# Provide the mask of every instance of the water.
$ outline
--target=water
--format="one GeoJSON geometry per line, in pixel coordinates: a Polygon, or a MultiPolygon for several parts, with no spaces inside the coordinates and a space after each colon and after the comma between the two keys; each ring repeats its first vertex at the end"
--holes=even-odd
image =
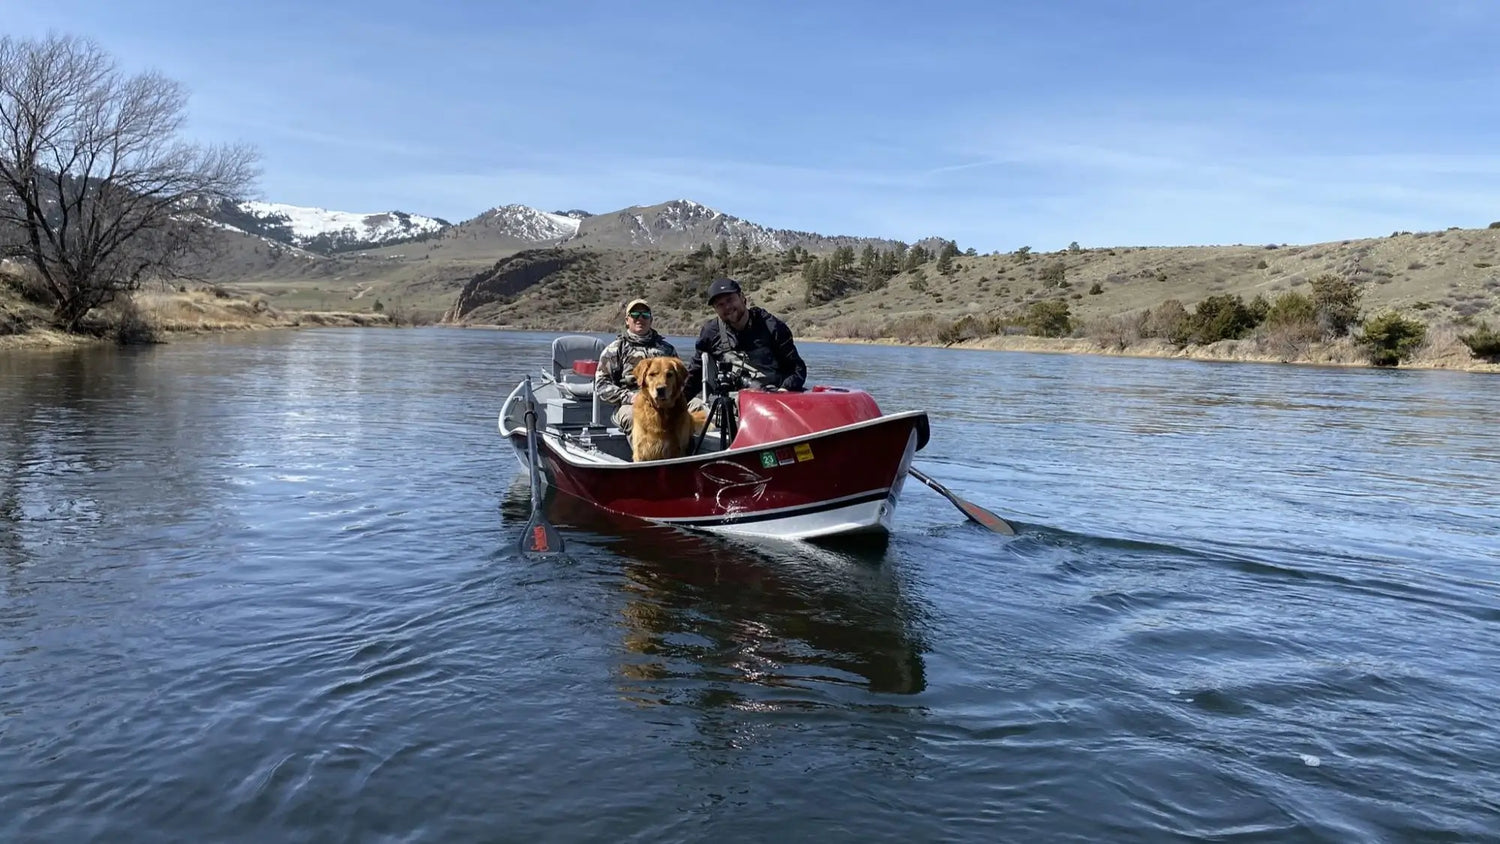
{"type": "Polygon", "coordinates": [[[883,547],[748,545],[661,529],[607,532],[585,514],[554,506],[569,545],[565,559],[524,560],[514,550],[528,511],[526,488],[494,427],[500,400],[516,378],[546,360],[546,336],[475,331],[326,330],[234,336],[137,350],[6,355],[0,370],[0,839],[62,841],[989,840],[1500,841],[1500,582],[1498,382],[1485,376],[805,344],[813,382],[866,385],[888,410],[929,407],[935,436],[917,463],[956,491],[1017,523],[1019,537],[990,535],[925,487],[908,483],[893,538],[883,547]]]}

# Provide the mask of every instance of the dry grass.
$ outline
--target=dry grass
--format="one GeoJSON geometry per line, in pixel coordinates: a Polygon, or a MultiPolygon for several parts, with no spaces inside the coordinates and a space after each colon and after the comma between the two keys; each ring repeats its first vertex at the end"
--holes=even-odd
{"type": "Polygon", "coordinates": [[[242,330],[302,326],[389,326],[394,323],[387,314],[337,311],[282,311],[271,307],[267,298],[257,294],[244,299],[219,287],[181,292],[140,292],[133,298],[148,324],[163,332],[192,332],[242,330]]]}
{"type": "Polygon", "coordinates": [[[12,270],[0,276],[0,349],[23,348],[51,348],[101,342],[139,343],[156,341],[175,333],[198,333],[306,326],[389,326],[394,323],[388,315],[371,313],[282,311],[271,307],[265,296],[253,295],[246,298],[218,286],[191,290],[159,289],[138,291],[133,297],[121,299],[90,316],[83,333],[72,334],[52,329],[50,309],[34,301],[34,296],[26,295],[25,279],[12,270]]]}
{"type": "Polygon", "coordinates": [[[1459,338],[1469,330],[1450,323],[1443,323],[1428,328],[1425,338],[1405,366],[1424,368],[1457,369],[1473,371],[1500,371],[1500,364],[1476,360],[1468,347],[1459,338]]]}

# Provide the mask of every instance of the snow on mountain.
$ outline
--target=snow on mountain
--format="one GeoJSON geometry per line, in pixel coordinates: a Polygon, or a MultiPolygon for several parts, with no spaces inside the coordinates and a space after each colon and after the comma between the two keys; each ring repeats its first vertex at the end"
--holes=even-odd
{"type": "Polygon", "coordinates": [[[691,200],[678,199],[651,206],[635,206],[611,213],[591,216],[582,222],[576,239],[601,245],[627,246],[640,248],[691,249],[703,244],[724,241],[734,244],[743,239],[750,246],[773,250],[782,250],[818,235],[773,229],[729,215],[691,200]]]}
{"type": "Polygon", "coordinates": [[[485,226],[500,228],[518,239],[539,242],[555,241],[569,238],[577,232],[582,218],[589,216],[584,212],[550,213],[520,204],[511,204],[492,209],[479,216],[485,226]]]}
{"type": "Polygon", "coordinates": [[[221,209],[222,220],[247,231],[320,251],[339,251],[362,248],[434,234],[450,225],[446,221],[399,211],[358,213],[256,201],[240,202],[232,209],[221,209]]]}

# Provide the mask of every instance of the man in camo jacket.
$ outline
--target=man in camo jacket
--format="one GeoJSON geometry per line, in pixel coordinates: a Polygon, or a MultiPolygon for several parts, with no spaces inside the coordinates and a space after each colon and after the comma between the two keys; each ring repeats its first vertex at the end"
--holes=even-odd
{"type": "Polygon", "coordinates": [[[598,362],[594,384],[595,391],[601,401],[618,406],[612,416],[615,425],[625,432],[630,430],[633,417],[633,402],[639,388],[634,375],[634,367],[641,359],[660,356],[678,356],[675,348],[653,328],[651,306],[643,299],[634,299],[626,306],[626,329],[604,349],[598,362]]]}

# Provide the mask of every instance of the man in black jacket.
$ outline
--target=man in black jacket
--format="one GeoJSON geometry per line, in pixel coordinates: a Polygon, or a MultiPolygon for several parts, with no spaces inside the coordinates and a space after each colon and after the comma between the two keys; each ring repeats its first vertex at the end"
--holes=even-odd
{"type": "Polygon", "coordinates": [[[806,366],[796,348],[790,329],[779,319],[762,308],[749,306],[739,284],[731,278],[720,278],[713,281],[708,290],[708,302],[717,314],[702,325],[689,368],[687,391],[691,397],[699,391],[703,378],[701,355],[706,352],[712,355],[721,371],[726,367],[742,369],[749,386],[766,389],[802,390],[806,377],[806,366]]]}

